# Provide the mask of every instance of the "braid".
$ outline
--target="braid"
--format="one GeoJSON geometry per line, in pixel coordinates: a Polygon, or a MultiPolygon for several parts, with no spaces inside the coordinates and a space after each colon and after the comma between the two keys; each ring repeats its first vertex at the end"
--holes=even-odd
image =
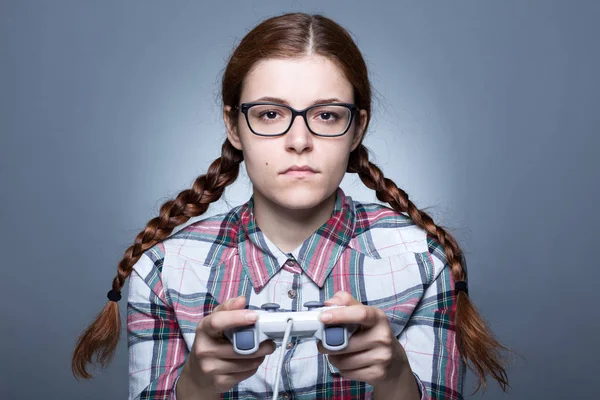
{"type": "MultiPolygon", "coordinates": [[[[222,155],[211,164],[206,174],[198,177],[190,188],[180,192],[174,200],[169,200],[161,206],[159,216],[150,220],[144,230],[137,235],[133,244],[126,250],[123,259],[118,263],[117,273],[112,283],[112,291],[120,292],[126,280],[132,272],[133,267],[143,253],[168,237],[176,227],[187,222],[190,218],[198,216],[206,212],[210,204],[220,199],[225,188],[233,183],[238,177],[240,164],[243,160],[242,152],[234,148],[226,138],[222,146],[222,155]]],[[[80,337],[73,354],[72,369],[74,376],[88,379],[92,377],[86,370],[87,364],[93,363],[92,358],[96,354],[96,362],[104,368],[111,360],[119,340],[121,323],[118,305],[116,301],[108,301],[104,308],[93,322],[80,337]]]]}
{"type": "MultiPolygon", "coordinates": [[[[419,210],[409,198],[407,193],[401,189],[391,180],[385,177],[380,169],[374,164],[369,161],[367,148],[361,144],[350,155],[347,172],[357,173],[364,184],[376,192],[376,197],[381,201],[389,203],[396,212],[406,212],[414,222],[442,245],[455,282],[466,281],[466,272],[461,262],[462,252],[456,240],[442,228],[436,225],[431,217],[423,211],[419,210]]],[[[498,382],[502,389],[506,391],[508,380],[499,351],[508,349],[497,341],[480,316],[466,293],[460,290],[457,295],[456,304],[455,323],[457,340],[461,354],[472,364],[468,367],[478,375],[479,383],[475,392],[483,385],[484,389],[487,385],[485,375],[489,374],[498,382]]]]}

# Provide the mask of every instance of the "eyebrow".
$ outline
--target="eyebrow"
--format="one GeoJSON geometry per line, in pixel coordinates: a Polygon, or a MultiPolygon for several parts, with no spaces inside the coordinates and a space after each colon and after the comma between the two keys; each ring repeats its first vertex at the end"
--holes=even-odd
{"type": "MultiPolygon", "coordinates": [[[[275,97],[269,96],[264,96],[260,98],[253,101],[265,101],[283,104],[288,106],[290,105],[288,101],[282,98],[275,97]]],[[[314,100],[313,102],[308,105],[311,106],[316,104],[333,103],[337,102],[341,103],[345,103],[343,101],[336,97],[331,97],[333,98],[323,98],[314,100]]]]}

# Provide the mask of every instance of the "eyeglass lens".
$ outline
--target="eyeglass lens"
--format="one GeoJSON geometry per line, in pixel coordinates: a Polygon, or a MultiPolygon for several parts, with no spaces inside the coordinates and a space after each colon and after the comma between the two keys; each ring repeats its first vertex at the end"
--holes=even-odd
{"type": "MultiPolygon", "coordinates": [[[[251,129],[260,134],[267,135],[275,135],[280,134],[287,130],[290,126],[292,121],[292,112],[287,108],[274,105],[254,105],[248,109],[248,119],[251,129]]],[[[351,116],[351,111],[345,106],[327,105],[313,108],[307,112],[307,121],[311,130],[318,134],[325,135],[339,135],[346,129],[351,116]]]]}

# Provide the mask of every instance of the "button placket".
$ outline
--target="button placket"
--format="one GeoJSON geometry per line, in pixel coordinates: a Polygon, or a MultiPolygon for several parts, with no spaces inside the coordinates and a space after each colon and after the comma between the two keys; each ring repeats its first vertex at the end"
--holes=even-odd
{"type": "MultiPolygon", "coordinates": [[[[286,344],[284,357],[283,361],[282,372],[283,387],[284,393],[281,393],[281,399],[292,399],[296,397],[293,395],[294,387],[294,383],[291,375],[287,375],[292,370],[290,364],[292,360],[297,341],[295,337],[289,337],[290,341],[286,344]],[[282,397],[286,395],[288,397],[282,397]]],[[[302,294],[300,291],[300,275],[293,273],[291,277],[291,289],[288,285],[289,290],[287,291],[289,299],[291,299],[290,310],[295,311],[300,311],[299,300],[301,300],[302,294]]]]}

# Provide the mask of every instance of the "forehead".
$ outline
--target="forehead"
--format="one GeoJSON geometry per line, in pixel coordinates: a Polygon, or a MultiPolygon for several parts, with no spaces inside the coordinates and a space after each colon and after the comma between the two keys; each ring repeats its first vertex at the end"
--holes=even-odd
{"type": "Polygon", "coordinates": [[[256,64],[245,78],[241,98],[241,102],[253,101],[264,96],[278,97],[285,99],[294,107],[304,107],[311,103],[314,99],[323,98],[337,97],[344,102],[353,102],[353,87],[335,64],[326,58],[318,56],[307,56],[297,59],[266,59],[256,64]]]}

